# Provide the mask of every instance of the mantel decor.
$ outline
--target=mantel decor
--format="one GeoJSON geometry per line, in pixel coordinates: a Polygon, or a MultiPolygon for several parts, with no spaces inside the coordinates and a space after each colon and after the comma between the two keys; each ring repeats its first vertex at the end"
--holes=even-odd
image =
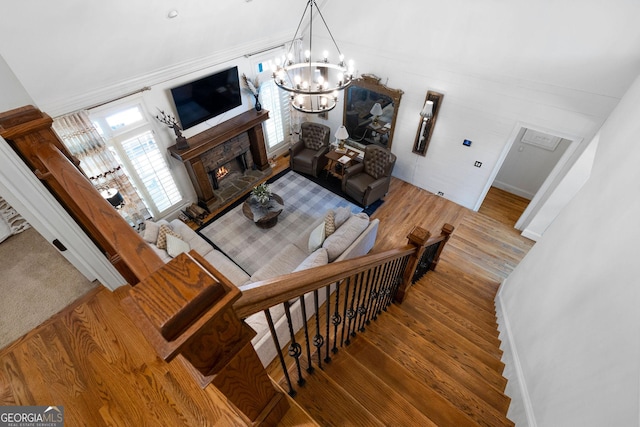
{"type": "Polygon", "coordinates": [[[421,116],[412,152],[422,156],[426,156],[427,149],[435,126],[439,111],[444,95],[433,91],[428,91],[425,100],[424,106],[419,116],[421,116]]]}
{"type": "Polygon", "coordinates": [[[179,149],[183,149],[190,148],[187,139],[182,135],[181,130],[182,130],[176,118],[169,114],[166,114],[164,111],[160,110],[160,115],[156,115],[156,119],[165,124],[175,132],[176,138],[176,147],[179,149]]]}

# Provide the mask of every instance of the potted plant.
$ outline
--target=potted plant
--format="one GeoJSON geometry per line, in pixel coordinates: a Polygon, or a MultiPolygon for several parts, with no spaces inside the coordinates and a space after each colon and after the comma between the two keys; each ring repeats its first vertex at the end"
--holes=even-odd
{"type": "Polygon", "coordinates": [[[260,205],[265,206],[269,203],[272,197],[272,192],[269,185],[265,183],[262,183],[252,189],[251,194],[252,196],[260,205]]]}

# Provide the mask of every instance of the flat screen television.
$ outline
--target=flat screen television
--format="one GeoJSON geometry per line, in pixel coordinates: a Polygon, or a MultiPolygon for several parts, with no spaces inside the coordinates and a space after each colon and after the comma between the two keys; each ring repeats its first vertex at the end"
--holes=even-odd
{"type": "Polygon", "coordinates": [[[191,82],[172,88],[171,92],[177,112],[178,118],[184,130],[241,105],[242,103],[238,71],[238,67],[233,67],[191,82]]]}

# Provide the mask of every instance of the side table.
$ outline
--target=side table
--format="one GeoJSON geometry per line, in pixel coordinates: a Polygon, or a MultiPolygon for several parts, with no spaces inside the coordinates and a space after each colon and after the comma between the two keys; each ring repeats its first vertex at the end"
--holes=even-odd
{"type": "Polygon", "coordinates": [[[358,157],[358,153],[352,150],[347,150],[344,152],[339,152],[335,150],[329,152],[324,156],[329,160],[325,168],[328,174],[335,176],[337,178],[342,179],[344,175],[344,170],[358,157]],[[344,162],[340,161],[344,157],[348,157],[348,161],[344,162]]]}
{"type": "MultiPolygon", "coordinates": [[[[260,228],[266,229],[271,228],[277,224],[278,218],[282,211],[282,209],[277,210],[268,212],[266,215],[254,222],[254,217],[253,213],[249,204],[249,197],[243,204],[242,210],[245,217],[252,221],[260,228]]],[[[281,205],[284,206],[283,199],[278,195],[274,193],[271,197],[281,205]]]]}

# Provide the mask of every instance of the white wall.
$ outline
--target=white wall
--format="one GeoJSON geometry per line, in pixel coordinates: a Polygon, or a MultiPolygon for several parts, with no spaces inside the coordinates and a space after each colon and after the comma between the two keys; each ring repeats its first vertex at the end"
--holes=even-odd
{"type": "Polygon", "coordinates": [[[539,189],[571,143],[572,142],[562,138],[556,148],[552,151],[521,141],[526,129],[523,128],[512,145],[492,185],[496,187],[525,198],[531,200],[539,189]]]}
{"type": "MultiPolygon", "coordinates": [[[[22,161],[5,140],[0,137],[0,195],[8,201],[49,243],[57,239],[69,249],[60,253],[68,260],[89,280],[99,279],[104,286],[114,289],[126,282],[94,244],[22,161]]],[[[0,99],[0,112],[6,111],[34,103],[31,98],[2,57],[0,55],[0,91],[3,95],[0,99]]]]}
{"type": "Polygon", "coordinates": [[[2,96],[0,96],[0,113],[27,105],[32,105],[33,101],[30,96],[21,84],[2,56],[0,56],[0,87],[2,87],[2,96]]]}
{"type": "Polygon", "coordinates": [[[522,376],[525,404],[516,403],[514,407],[530,407],[528,418],[513,417],[518,425],[563,426],[635,426],[639,424],[640,366],[640,324],[637,249],[640,234],[637,219],[640,215],[640,199],[634,197],[640,190],[640,169],[637,164],[640,152],[637,136],[640,132],[640,78],[633,85],[601,129],[594,163],[590,178],[578,193],[559,215],[501,288],[498,301],[503,315],[501,331],[508,325],[511,333],[508,337],[522,376]]]}
{"type": "MultiPolygon", "coordinates": [[[[358,73],[374,73],[390,86],[405,91],[399,111],[393,150],[398,157],[395,176],[433,192],[442,191],[448,199],[473,208],[482,197],[484,188],[497,171],[499,157],[516,124],[523,122],[590,140],[640,69],[640,30],[633,18],[640,14],[640,3],[623,0],[616,0],[613,6],[597,0],[584,0],[579,6],[550,0],[477,3],[471,0],[413,2],[409,7],[395,7],[384,0],[372,0],[365,6],[325,0],[319,5],[346,58],[355,58],[358,73]],[[411,153],[426,90],[434,90],[446,94],[426,158],[411,153]],[[464,138],[474,141],[470,149],[461,145],[464,138]],[[472,166],[476,160],[484,163],[479,169],[472,166]]],[[[2,54],[41,108],[54,116],[149,85],[155,85],[291,39],[304,5],[296,0],[279,1],[277,11],[269,2],[224,0],[219,2],[197,1],[179,5],[166,0],[152,3],[120,0],[81,6],[74,0],[57,0],[40,4],[35,15],[27,2],[8,2],[0,16],[0,38],[12,41],[2,46],[2,54]],[[165,17],[172,8],[178,8],[179,17],[171,20],[165,17]]],[[[333,130],[341,122],[341,108],[329,114],[333,130]]]]}

